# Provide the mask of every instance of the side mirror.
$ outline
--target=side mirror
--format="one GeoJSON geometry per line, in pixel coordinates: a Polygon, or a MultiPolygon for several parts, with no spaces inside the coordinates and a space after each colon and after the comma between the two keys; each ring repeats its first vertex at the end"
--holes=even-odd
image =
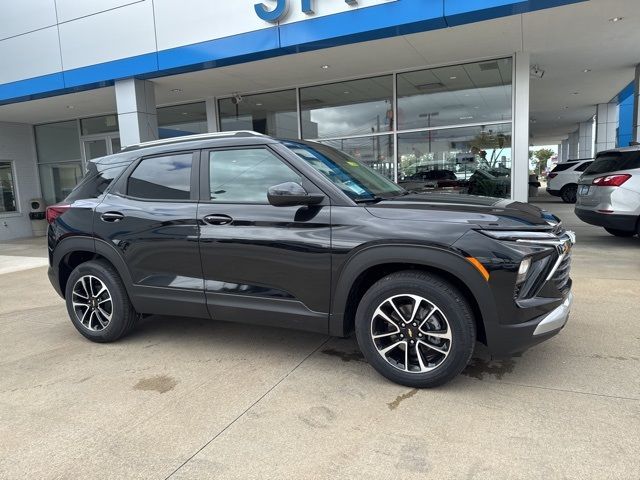
{"type": "Polygon", "coordinates": [[[271,187],[268,189],[267,196],[269,203],[274,206],[285,206],[308,205],[318,204],[324,199],[324,195],[310,195],[300,184],[293,182],[286,182],[271,187]]]}

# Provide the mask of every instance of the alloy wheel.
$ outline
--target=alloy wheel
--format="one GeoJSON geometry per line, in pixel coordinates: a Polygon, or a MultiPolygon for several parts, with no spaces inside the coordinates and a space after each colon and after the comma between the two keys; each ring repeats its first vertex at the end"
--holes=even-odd
{"type": "Polygon", "coordinates": [[[390,365],[404,372],[420,374],[432,371],[439,367],[449,355],[452,345],[452,337],[450,325],[444,313],[433,303],[421,296],[410,294],[402,294],[389,297],[381,302],[375,311],[371,319],[371,337],[378,352],[390,365]]]}
{"type": "Polygon", "coordinates": [[[90,275],[85,275],[77,280],[72,291],[72,304],[76,317],[82,326],[91,331],[100,331],[107,327],[111,321],[113,313],[113,301],[110,292],[104,283],[97,277],[90,275]]]}

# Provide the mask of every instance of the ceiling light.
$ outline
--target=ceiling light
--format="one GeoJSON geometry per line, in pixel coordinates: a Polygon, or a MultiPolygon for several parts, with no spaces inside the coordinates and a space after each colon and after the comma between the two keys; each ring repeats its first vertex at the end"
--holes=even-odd
{"type": "Polygon", "coordinates": [[[473,116],[463,116],[465,117],[460,117],[460,120],[466,120],[473,119],[473,116]]]}
{"type": "Polygon", "coordinates": [[[454,80],[457,79],[457,76],[453,76],[449,77],[450,80],[454,80]]]}
{"type": "Polygon", "coordinates": [[[179,93],[183,92],[183,90],[178,88],[173,88],[175,89],[171,89],[170,92],[175,93],[179,93]]]}
{"type": "Polygon", "coordinates": [[[583,73],[587,73],[591,72],[591,69],[585,69],[584,68],[583,73]]]}
{"type": "Polygon", "coordinates": [[[343,94],[350,94],[350,91],[344,91],[343,94]]]}
{"type": "Polygon", "coordinates": [[[257,106],[263,106],[263,103],[257,102],[259,103],[254,104],[257,106]]]}
{"type": "Polygon", "coordinates": [[[181,114],[184,116],[188,116],[190,114],[187,112],[182,112],[181,114]]]}
{"type": "Polygon", "coordinates": [[[321,68],[326,70],[327,69],[331,68],[330,67],[330,65],[324,64],[326,65],[322,65],[321,68]]]}
{"type": "Polygon", "coordinates": [[[623,17],[611,17],[613,18],[609,18],[609,22],[615,23],[623,19],[623,17]]]}

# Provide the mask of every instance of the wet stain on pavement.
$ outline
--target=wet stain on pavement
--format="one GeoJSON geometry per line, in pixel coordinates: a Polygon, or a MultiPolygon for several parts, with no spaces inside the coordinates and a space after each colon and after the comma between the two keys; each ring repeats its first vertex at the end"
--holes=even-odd
{"type": "Polygon", "coordinates": [[[331,348],[327,348],[329,349],[322,350],[322,353],[340,358],[344,362],[356,361],[360,361],[364,362],[365,361],[364,357],[362,353],[358,351],[351,352],[347,352],[339,351],[331,348]]]}
{"type": "Polygon", "coordinates": [[[394,410],[398,408],[401,402],[414,396],[418,391],[418,389],[413,389],[402,395],[398,395],[395,400],[387,404],[390,410],[394,410]]]}
{"type": "Polygon", "coordinates": [[[594,354],[589,356],[592,358],[599,359],[613,360],[626,361],[628,360],[637,361],[639,362],[640,358],[636,357],[626,357],[622,356],[606,355],[594,354]]]}
{"type": "Polygon", "coordinates": [[[502,379],[507,374],[512,373],[515,367],[515,362],[513,359],[497,360],[488,360],[477,358],[473,358],[462,372],[462,374],[471,377],[481,380],[487,375],[491,375],[498,379],[502,379]]]}
{"type": "Polygon", "coordinates": [[[176,386],[178,382],[174,378],[164,375],[157,375],[155,376],[141,379],[133,388],[136,390],[147,391],[155,391],[162,394],[167,392],[171,390],[176,386]]]}
{"type": "Polygon", "coordinates": [[[336,418],[336,413],[330,409],[324,406],[311,407],[307,412],[298,416],[301,421],[313,428],[327,428],[336,418]]]}

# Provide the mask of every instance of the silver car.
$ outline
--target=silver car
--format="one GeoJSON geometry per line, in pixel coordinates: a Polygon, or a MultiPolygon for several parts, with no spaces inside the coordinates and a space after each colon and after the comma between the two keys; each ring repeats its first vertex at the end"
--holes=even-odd
{"type": "Polygon", "coordinates": [[[594,225],[604,227],[606,231],[613,235],[620,236],[632,236],[640,233],[640,146],[631,147],[605,151],[598,154],[593,162],[579,179],[575,212],[578,217],[585,222],[594,225]]]}

